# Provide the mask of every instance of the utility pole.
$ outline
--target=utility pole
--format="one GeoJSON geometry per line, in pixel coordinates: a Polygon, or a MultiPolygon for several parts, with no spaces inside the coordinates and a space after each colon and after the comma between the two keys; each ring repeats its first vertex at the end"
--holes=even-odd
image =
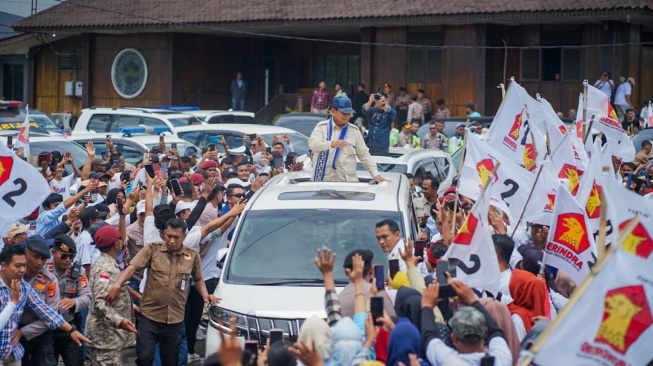
{"type": "Polygon", "coordinates": [[[31,15],[33,15],[37,13],[38,4],[38,0],[31,0],[31,15]]]}

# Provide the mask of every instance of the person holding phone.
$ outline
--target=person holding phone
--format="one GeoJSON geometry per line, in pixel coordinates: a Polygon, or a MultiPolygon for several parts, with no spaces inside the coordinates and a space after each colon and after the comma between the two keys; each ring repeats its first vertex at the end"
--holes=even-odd
{"type": "Polygon", "coordinates": [[[64,199],[66,199],[70,196],[69,189],[80,175],[80,172],[74,163],[72,156],[66,153],[56,167],[54,173],[52,180],[49,183],[51,190],[55,193],[61,194],[64,199]],[[63,176],[65,171],[65,165],[70,165],[73,171],[73,173],[65,177],[63,176]]]}
{"type": "Polygon", "coordinates": [[[350,100],[346,97],[334,98],[332,109],[332,116],[327,120],[318,123],[314,129],[309,140],[309,148],[318,156],[315,158],[312,181],[320,181],[359,182],[358,175],[356,171],[357,159],[361,161],[362,165],[371,175],[377,183],[387,181],[380,174],[358,127],[347,122],[354,111],[350,100]]]}

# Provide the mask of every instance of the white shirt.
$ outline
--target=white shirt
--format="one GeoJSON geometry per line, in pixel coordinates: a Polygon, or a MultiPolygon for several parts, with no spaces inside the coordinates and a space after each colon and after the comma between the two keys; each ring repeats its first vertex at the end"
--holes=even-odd
{"type": "MultiPolygon", "coordinates": [[[[427,346],[426,353],[427,358],[431,365],[438,366],[446,364],[452,364],[450,358],[459,361],[460,364],[473,365],[479,365],[481,360],[486,354],[485,352],[478,352],[461,354],[454,349],[448,346],[439,339],[431,339],[427,346]]],[[[488,354],[495,357],[495,366],[512,366],[512,354],[505,340],[500,337],[495,337],[490,340],[488,347],[488,354]]]]}
{"type": "Polygon", "coordinates": [[[611,85],[614,85],[614,81],[610,80],[602,81],[600,79],[595,82],[594,86],[605,93],[610,98],[612,93],[612,89],[611,85]]]}
{"type": "Polygon", "coordinates": [[[517,314],[512,314],[511,316],[511,320],[512,320],[515,327],[516,333],[520,342],[521,344],[521,342],[526,335],[527,333],[522,318],[517,314]]]}
{"type": "MultiPolygon", "coordinates": [[[[147,216],[144,221],[144,229],[143,236],[144,244],[146,245],[150,243],[163,241],[160,234],[159,230],[155,227],[154,222],[154,216],[147,216]]],[[[199,246],[201,239],[201,227],[195,225],[190,231],[187,235],[183,243],[183,245],[199,252],[199,246]]],[[[204,239],[210,240],[209,236],[214,234],[212,233],[204,239]]],[[[219,233],[219,230],[216,230],[216,233],[219,233]]]]}
{"type": "Polygon", "coordinates": [[[626,99],[626,95],[627,96],[631,95],[632,91],[631,83],[627,82],[623,82],[625,83],[620,84],[616,91],[614,102],[615,105],[626,106],[630,105],[629,104],[626,99]]]}
{"type": "Polygon", "coordinates": [[[65,177],[63,177],[61,181],[57,181],[56,179],[52,179],[49,184],[50,187],[53,188],[54,192],[62,195],[64,201],[70,197],[69,188],[74,184],[76,176],[72,174],[65,177]]]}
{"type": "Polygon", "coordinates": [[[507,305],[513,301],[509,289],[509,285],[512,273],[511,268],[501,272],[500,278],[499,291],[502,293],[500,302],[507,305]]]}
{"type": "Polygon", "coordinates": [[[109,183],[108,188],[110,190],[116,188],[121,188],[121,183],[120,178],[121,174],[122,173],[118,172],[114,174],[109,183]]]}
{"type": "Polygon", "coordinates": [[[93,239],[88,231],[84,230],[76,239],[77,253],[75,259],[78,262],[82,265],[88,265],[93,263],[99,258],[100,254],[99,250],[93,245],[90,244],[93,243],[93,239]]]}
{"type": "Polygon", "coordinates": [[[395,246],[391,252],[387,254],[387,260],[398,259],[399,263],[400,271],[408,273],[407,272],[407,268],[406,264],[402,258],[400,252],[405,250],[405,244],[402,238],[396,244],[395,246]]]}

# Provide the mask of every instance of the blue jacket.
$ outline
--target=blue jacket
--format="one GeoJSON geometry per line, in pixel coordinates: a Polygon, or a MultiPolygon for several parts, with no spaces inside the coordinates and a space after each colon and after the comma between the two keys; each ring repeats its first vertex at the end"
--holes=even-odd
{"type": "Polygon", "coordinates": [[[368,148],[377,147],[389,148],[389,137],[391,128],[396,116],[396,110],[388,105],[387,107],[387,111],[383,112],[379,111],[375,106],[371,106],[367,112],[363,107],[363,113],[368,119],[369,132],[366,141],[368,148]]]}

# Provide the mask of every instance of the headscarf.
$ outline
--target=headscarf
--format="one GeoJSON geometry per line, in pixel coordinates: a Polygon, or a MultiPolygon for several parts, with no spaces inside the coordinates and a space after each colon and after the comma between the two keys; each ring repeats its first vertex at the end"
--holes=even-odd
{"type": "Polygon", "coordinates": [[[520,343],[514,325],[512,321],[510,312],[505,304],[493,298],[481,298],[480,302],[485,308],[495,321],[496,321],[503,332],[506,340],[513,356],[513,365],[516,365],[519,358],[520,343]]]}
{"type": "Polygon", "coordinates": [[[421,352],[421,337],[419,331],[415,325],[413,325],[409,319],[401,318],[390,334],[388,349],[388,356],[387,365],[396,365],[400,362],[406,365],[410,365],[410,363],[408,355],[412,353],[419,357],[421,352]]]}
{"type": "Polygon", "coordinates": [[[407,273],[399,271],[401,272],[397,272],[392,280],[392,288],[394,289],[398,289],[402,287],[410,287],[410,283],[408,278],[407,273]]]}
{"type": "Polygon", "coordinates": [[[507,306],[511,314],[516,314],[520,316],[524,324],[527,333],[531,328],[534,323],[532,318],[536,316],[547,316],[548,292],[544,282],[530,272],[517,269],[513,269],[509,286],[509,291],[514,301],[507,306]]]}
{"type": "Polygon", "coordinates": [[[418,329],[421,325],[421,300],[422,296],[417,290],[406,287],[402,287],[398,289],[395,304],[395,310],[398,317],[404,317],[409,319],[418,329]]]}
{"type": "Polygon", "coordinates": [[[335,365],[351,365],[356,356],[363,348],[363,335],[361,331],[351,318],[345,317],[338,321],[332,329],[332,336],[331,357],[330,361],[335,365]]]}
{"type": "Polygon", "coordinates": [[[123,190],[120,188],[113,188],[108,191],[107,196],[106,204],[108,205],[115,204],[117,199],[118,193],[123,192],[123,194],[125,194],[123,190]]]}
{"type": "Polygon", "coordinates": [[[303,342],[310,348],[312,348],[314,343],[317,352],[323,361],[328,360],[331,356],[331,339],[332,333],[330,328],[324,320],[315,315],[305,320],[301,327],[298,340],[303,342]]]}

